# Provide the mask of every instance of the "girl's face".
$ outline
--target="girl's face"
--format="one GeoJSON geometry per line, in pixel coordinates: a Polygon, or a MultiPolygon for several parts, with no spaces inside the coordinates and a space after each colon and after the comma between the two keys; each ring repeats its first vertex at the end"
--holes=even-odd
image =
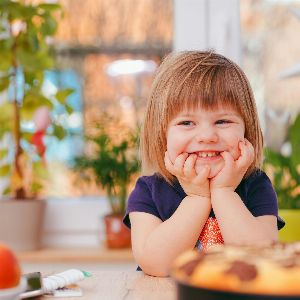
{"type": "Polygon", "coordinates": [[[212,110],[206,110],[199,108],[195,110],[182,111],[169,122],[167,133],[167,150],[171,161],[174,163],[177,156],[185,152],[189,154],[195,153],[198,155],[195,166],[196,174],[205,165],[210,165],[210,170],[209,178],[215,177],[224,166],[224,161],[219,152],[228,151],[236,161],[240,155],[240,153],[238,145],[239,141],[244,141],[245,125],[243,120],[239,113],[232,109],[227,107],[223,107],[212,110]]]}

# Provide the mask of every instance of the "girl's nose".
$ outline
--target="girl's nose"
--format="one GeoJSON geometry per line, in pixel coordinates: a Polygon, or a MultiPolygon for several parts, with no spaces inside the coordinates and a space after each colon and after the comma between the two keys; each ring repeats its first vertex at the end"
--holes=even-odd
{"type": "Polygon", "coordinates": [[[201,143],[214,143],[218,141],[218,135],[215,129],[210,127],[207,127],[203,128],[199,128],[196,133],[194,139],[195,137],[196,142],[201,143]]]}

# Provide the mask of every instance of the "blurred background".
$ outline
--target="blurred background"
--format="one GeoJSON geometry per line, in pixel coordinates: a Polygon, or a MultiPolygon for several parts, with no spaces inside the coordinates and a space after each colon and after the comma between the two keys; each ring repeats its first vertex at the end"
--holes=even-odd
{"type": "Polygon", "coordinates": [[[0,13],[1,32],[0,71],[0,123],[0,151],[0,238],[17,251],[26,271],[37,270],[42,267],[51,269],[56,263],[61,269],[66,265],[83,265],[89,268],[135,269],[128,242],[107,241],[108,232],[104,224],[114,232],[120,232],[121,225],[115,221],[103,221],[106,215],[123,214],[127,196],[139,175],[138,150],[138,134],[155,70],[165,55],[172,51],[213,49],[231,58],[243,68],[253,88],[263,129],[268,156],[265,167],[277,188],[282,209],[299,210],[299,157],[300,151],[298,114],[300,106],[300,43],[298,37],[300,30],[300,1],[258,0],[92,0],[28,1],[2,1],[0,13]],[[28,227],[38,240],[26,242],[18,226],[28,227]],[[29,202],[43,203],[39,209],[22,207],[29,202]],[[42,214],[36,224],[28,225],[33,215],[42,214]],[[120,155],[125,154],[127,165],[120,164],[120,155]],[[19,122],[15,123],[16,111],[19,111],[19,122]],[[13,215],[20,207],[20,215],[13,215]],[[110,172],[114,165],[116,173],[110,172]],[[14,202],[17,208],[10,206],[14,202]]]}

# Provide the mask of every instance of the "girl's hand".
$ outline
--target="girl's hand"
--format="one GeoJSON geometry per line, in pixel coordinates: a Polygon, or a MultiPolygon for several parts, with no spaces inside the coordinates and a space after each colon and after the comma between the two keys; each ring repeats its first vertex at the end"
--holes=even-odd
{"type": "Polygon", "coordinates": [[[239,142],[240,156],[237,160],[234,160],[232,156],[229,152],[225,151],[221,153],[222,156],[225,162],[224,166],[220,172],[216,176],[210,180],[210,187],[211,191],[222,188],[226,188],[234,191],[243,178],[244,175],[253,161],[254,159],[254,149],[251,143],[246,139],[239,142]]]}
{"type": "Polygon", "coordinates": [[[195,164],[197,159],[197,155],[195,154],[182,153],[176,158],[173,165],[170,159],[167,152],[165,154],[165,164],[166,168],[172,175],[176,176],[180,184],[188,196],[199,196],[203,197],[210,198],[210,190],[208,176],[210,171],[210,167],[206,165],[201,171],[201,173],[197,174],[195,168],[195,164]]]}

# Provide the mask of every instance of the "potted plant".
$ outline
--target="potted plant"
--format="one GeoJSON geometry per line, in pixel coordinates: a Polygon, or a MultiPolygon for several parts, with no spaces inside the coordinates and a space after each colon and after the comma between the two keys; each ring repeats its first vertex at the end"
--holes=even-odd
{"type": "Polygon", "coordinates": [[[59,90],[54,94],[50,95],[45,94],[43,90],[46,70],[53,68],[54,62],[50,50],[50,46],[48,42],[54,34],[57,28],[57,19],[61,13],[61,5],[46,3],[33,4],[28,1],[3,0],[0,4],[0,98],[0,165],[1,187],[6,181],[7,187],[3,189],[2,198],[0,202],[0,240],[5,240],[13,248],[19,250],[33,249],[39,247],[39,236],[41,229],[42,216],[45,208],[45,201],[35,201],[44,183],[47,179],[47,169],[44,157],[45,149],[43,138],[47,131],[47,135],[52,135],[60,139],[64,138],[65,130],[59,122],[59,118],[51,119],[51,113],[54,107],[59,107],[61,114],[71,113],[72,109],[66,102],[67,97],[73,92],[69,89],[59,90]],[[33,117],[36,121],[35,128],[31,128],[33,117]]]}
{"type": "Polygon", "coordinates": [[[105,216],[104,220],[106,227],[106,243],[109,248],[121,248],[130,246],[130,231],[123,225],[122,220],[124,216],[129,188],[140,169],[140,166],[137,153],[138,135],[137,130],[130,129],[110,116],[103,115],[100,122],[95,125],[95,132],[86,136],[87,146],[92,146],[92,151],[76,158],[74,166],[77,171],[81,172],[82,178],[90,180],[94,176],[96,183],[100,185],[106,193],[111,209],[111,214],[105,216]]]}
{"type": "Polygon", "coordinates": [[[282,241],[287,241],[300,240],[300,133],[300,114],[298,114],[294,121],[290,126],[288,130],[288,140],[284,145],[282,151],[278,152],[268,148],[265,153],[265,160],[264,165],[265,169],[272,179],[278,197],[279,215],[285,220],[286,224],[284,228],[279,232],[279,236],[282,241]]]}

